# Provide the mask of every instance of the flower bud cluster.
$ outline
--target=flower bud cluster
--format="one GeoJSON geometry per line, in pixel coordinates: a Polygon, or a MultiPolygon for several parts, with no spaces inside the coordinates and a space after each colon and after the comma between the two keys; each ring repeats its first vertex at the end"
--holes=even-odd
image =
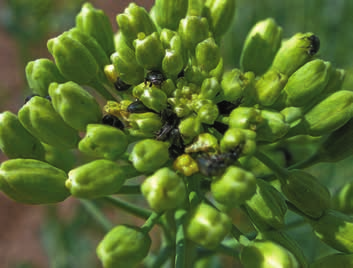
{"type": "MultiPolygon", "coordinates": [[[[312,33],[298,33],[282,41],[282,30],[272,18],[260,21],[251,29],[244,43],[239,67],[225,71],[220,47],[223,35],[231,24],[235,11],[235,0],[177,1],[157,0],[150,12],[132,2],[116,19],[120,31],[114,34],[107,15],[86,2],[76,18],[75,27],[48,41],[47,46],[55,61],[40,59],[28,63],[26,70],[27,81],[34,94],[26,102],[16,115],[7,111],[0,114],[0,148],[10,159],[0,165],[0,190],[16,201],[33,204],[57,203],[70,196],[87,199],[102,198],[121,192],[130,178],[141,176],[144,181],[137,186],[155,215],[165,215],[168,220],[163,229],[170,232],[167,239],[185,240],[210,250],[216,250],[228,234],[235,234],[230,212],[234,208],[242,209],[258,233],[255,240],[246,243],[236,236],[242,247],[240,258],[245,267],[269,267],[270,263],[279,267],[308,267],[299,246],[280,230],[285,228],[286,211],[290,209],[309,220],[316,236],[333,248],[348,254],[353,253],[352,219],[332,209],[329,189],[308,172],[298,169],[289,169],[283,154],[275,148],[280,147],[295,159],[297,153],[293,149],[300,138],[305,139],[307,147],[314,148],[311,157],[307,157],[307,164],[338,161],[352,155],[353,141],[353,92],[347,87],[345,70],[334,68],[331,63],[317,57],[321,40],[312,33]],[[263,174],[273,176],[276,186],[263,174]],[[71,156],[73,149],[78,154],[77,160],[71,156]],[[317,149],[317,139],[322,147],[317,149]],[[101,96],[107,102],[102,105],[101,96]]],[[[121,225],[111,230],[97,247],[97,254],[105,267],[135,267],[148,253],[151,243],[147,221],[143,228],[121,225]]],[[[335,197],[335,210],[352,211],[352,192],[348,186],[335,197]]],[[[350,255],[343,257],[337,255],[318,261],[330,263],[334,259],[344,262],[352,262],[350,255]]]]}

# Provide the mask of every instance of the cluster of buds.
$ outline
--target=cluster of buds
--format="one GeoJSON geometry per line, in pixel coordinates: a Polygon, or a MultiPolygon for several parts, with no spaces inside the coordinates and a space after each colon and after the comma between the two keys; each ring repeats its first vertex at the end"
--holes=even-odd
{"type": "Polygon", "coordinates": [[[317,56],[320,46],[320,39],[312,33],[299,33],[282,41],[282,30],[272,18],[260,21],[251,29],[244,43],[239,67],[225,71],[220,49],[222,37],[232,23],[236,7],[235,0],[179,1],[157,0],[150,12],[132,2],[116,19],[120,30],[114,34],[107,15],[86,2],[76,18],[75,27],[48,41],[47,46],[54,60],[40,59],[28,63],[26,69],[27,81],[33,92],[17,114],[7,111],[0,114],[0,148],[9,158],[0,166],[0,190],[15,201],[31,204],[44,204],[61,202],[70,196],[87,199],[108,198],[115,194],[143,194],[151,210],[121,206],[126,210],[148,219],[142,227],[121,225],[111,229],[97,247],[97,254],[105,267],[135,267],[148,255],[151,241],[148,233],[156,223],[162,226],[167,239],[156,261],[145,262],[159,265],[174,255],[176,267],[193,267],[198,255],[196,249],[202,247],[212,253],[227,248],[222,241],[231,234],[239,243],[229,251],[239,252],[238,257],[245,267],[308,267],[308,262],[299,245],[284,232],[286,212],[290,209],[308,221],[317,237],[343,254],[328,256],[316,261],[312,267],[330,267],[333,262],[347,268],[353,261],[353,219],[342,213],[353,211],[351,184],[347,184],[332,201],[329,190],[314,176],[300,169],[321,162],[336,162],[353,154],[353,93],[348,75],[344,69],[337,69],[317,56]],[[247,239],[232,222],[232,208],[241,208],[257,231],[256,239],[247,239]],[[125,183],[136,176],[144,180],[134,185],[125,183]],[[305,156],[295,148],[304,144],[308,150],[305,156]]]}

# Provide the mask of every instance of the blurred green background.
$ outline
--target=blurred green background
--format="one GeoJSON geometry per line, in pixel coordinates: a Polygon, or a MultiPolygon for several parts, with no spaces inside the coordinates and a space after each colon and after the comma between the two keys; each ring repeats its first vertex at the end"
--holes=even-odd
{"type": "MultiPolygon", "coordinates": [[[[49,267],[56,268],[85,267],[89,268],[100,267],[95,254],[95,246],[103,234],[103,231],[81,205],[75,200],[70,199],[57,206],[27,206],[15,203],[0,194],[0,252],[1,268],[40,268],[49,267]]],[[[236,17],[233,25],[224,38],[222,48],[227,68],[237,67],[243,42],[249,29],[259,20],[272,17],[282,26],[284,39],[298,32],[312,32],[320,38],[321,42],[319,57],[332,62],[335,67],[352,69],[353,65],[353,54],[352,50],[353,36],[351,29],[353,25],[353,0],[346,0],[238,0],[236,17]]],[[[46,41],[73,26],[75,18],[84,0],[65,0],[61,1],[43,0],[1,0],[0,5],[0,111],[9,110],[16,112],[22,104],[28,90],[24,75],[24,67],[29,60],[49,56],[46,47],[46,41]]],[[[352,157],[337,164],[320,164],[309,170],[334,191],[345,181],[352,181],[352,157]]],[[[317,241],[305,242],[307,236],[312,237],[308,228],[299,228],[290,233],[305,247],[307,258],[327,253],[329,249],[317,241]]],[[[115,15],[123,11],[129,1],[100,0],[91,2],[97,7],[102,8],[110,17],[115,30],[116,28],[115,15]]],[[[107,209],[108,216],[115,222],[126,222],[127,214],[118,214],[107,209]]],[[[149,9],[154,1],[134,1],[149,9]]],[[[226,267],[235,266],[237,262],[229,262],[226,267]]],[[[0,161],[6,159],[0,154],[0,161]]],[[[137,220],[129,217],[130,222],[137,220]]]]}

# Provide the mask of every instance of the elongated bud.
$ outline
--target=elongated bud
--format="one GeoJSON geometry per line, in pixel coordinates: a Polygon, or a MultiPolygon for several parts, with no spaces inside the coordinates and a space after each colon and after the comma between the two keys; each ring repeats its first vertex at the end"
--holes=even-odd
{"type": "Polygon", "coordinates": [[[271,241],[254,241],[249,245],[243,248],[240,254],[241,263],[246,267],[277,267],[296,268],[300,267],[297,261],[291,252],[279,245],[271,241]]]}
{"type": "Polygon", "coordinates": [[[28,62],[26,66],[26,76],[28,84],[31,89],[33,93],[37,94],[41,96],[48,96],[48,90],[50,83],[55,82],[61,83],[65,81],[65,79],[59,71],[55,64],[51,60],[42,58],[44,59],[36,59],[38,60],[28,62]]]}
{"type": "Polygon", "coordinates": [[[154,137],[156,132],[162,127],[161,117],[157,114],[152,112],[148,112],[146,113],[134,113],[129,115],[128,121],[130,125],[130,128],[128,128],[129,133],[133,136],[140,137],[154,137]]]}
{"type": "Polygon", "coordinates": [[[316,260],[312,263],[310,264],[310,268],[323,268],[342,267],[353,267],[353,254],[347,254],[335,253],[337,254],[333,254],[322,257],[316,260]]]}
{"type": "Polygon", "coordinates": [[[215,68],[218,64],[220,59],[220,50],[218,46],[213,38],[208,38],[197,44],[195,54],[197,63],[200,68],[205,71],[208,72],[215,68]]]}
{"type": "Polygon", "coordinates": [[[290,170],[287,177],[285,178],[285,182],[281,183],[281,188],[284,194],[293,205],[302,212],[308,216],[314,218],[319,218],[324,212],[324,211],[330,207],[330,194],[327,188],[322,184],[313,176],[305,171],[299,170],[290,170]]]}
{"type": "Polygon", "coordinates": [[[288,80],[287,76],[284,75],[274,70],[268,70],[263,76],[256,80],[254,87],[253,86],[255,96],[258,103],[262,104],[264,106],[270,106],[275,103],[275,102],[279,97],[288,80]]]}
{"type": "Polygon", "coordinates": [[[17,159],[7,160],[0,165],[0,190],[4,192],[9,197],[16,201],[29,204],[44,204],[61,202],[70,195],[69,191],[65,188],[65,180],[68,178],[65,172],[39,160],[29,159],[17,159]]]}
{"type": "Polygon", "coordinates": [[[258,75],[264,74],[271,65],[276,53],[281,46],[282,34],[282,28],[277,25],[274,19],[269,18],[256,23],[253,27],[248,34],[245,40],[240,59],[240,66],[243,71],[251,71],[258,75]]]}
{"type": "Polygon", "coordinates": [[[208,38],[209,34],[209,26],[206,18],[202,17],[192,16],[187,16],[187,17],[181,20],[179,26],[178,31],[184,44],[185,44],[186,49],[193,51],[198,43],[208,38]]]}
{"type": "Polygon", "coordinates": [[[216,201],[224,205],[229,208],[237,207],[244,203],[245,201],[250,199],[254,195],[256,191],[256,179],[254,175],[250,172],[248,172],[238,167],[232,166],[227,169],[223,175],[215,180],[211,184],[211,192],[216,201]]]}
{"type": "Polygon", "coordinates": [[[133,41],[138,38],[138,33],[143,33],[146,35],[150,35],[157,30],[149,14],[144,8],[139,6],[134,3],[130,3],[128,7],[125,9],[124,13],[117,15],[116,19],[120,30],[126,41],[127,45],[131,48],[133,47],[133,41]]]}
{"type": "Polygon", "coordinates": [[[184,67],[184,62],[183,55],[177,51],[175,50],[166,49],[165,51],[165,55],[162,61],[162,69],[165,74],[169,77],[176,78],[180,72],[181,72],[184,67]]]}
{"type": "Polygon", "coordinates": [[[44,158],[47,163],[66,172],[67,173],[73,168],[76,162],[76,156],[74,151],[72,150],[65,149],[56,147],[43,143],[42,145],[43,145],[45,152],[45,156],[44,158]]]}
{"type": "Polygon", "coordinates": [[[257,125],[258,125],[264,120],[261,116],[261,111],[258,109],[251,107],[238,107],[232,111],[229,117],[229,127],[232,128],[238,128],[247,129],[255,131],[257,130],[257,125]]]}
{"type": "Polygon", "coordinates": [[[255,77],[254,73],[251,72],[243,73],[238,69],[233,69],[229,71],[228,71],[223,74],[221,83],[223,91],[224,99],[228,101],[236,101],[243,96],[245,95],[243,94],[249,91],[249,90],[253,85],[255,81],[255,77]]]}
{"type": "Polygon", "coordinates": [[[276,54],[272,64],[271,68],[280,72],[288,76],[292,75],[297,69],[307,62],[312,59],[319,49],[320,43],[318,37],[311,33],[298,33],[288,39],[284,41],[281,46],[279,50],[276,54]]]}
{"type": "Polygon", "coordinates": [[[219,114],[218,108],[216,104],[210,103],[203,105],[197,112],[197,116],[200,122],[203,123],[211,125],[214,123],[217,118],[219,114]]]}
{"type": "Polygon", "coordinates": [[[262,140],[270,142],[273,142],[281,138],[286,135],[289,130],[290,126],[285,120],[284,116],[280,113],[275,111],[269,110],[264,110],[266,109],[262,110],[261,111],[261,116],[263,120],[257,126],[256,130],[257,136],[257,140],[262,140]]]}
{"type": "Polygon", "coordinates": [[[210,29],[214,36],[216,40],[219,40],[226,32],[230,26],[233,20],[236,10],[236,0],[207,0],[204,7],[203,14],[207,18],[210,23],[210,29]]]}
{"type": "Polygon", "coordinates": [[[79,140],[78,132],[65,123],[58,113],[54,109],[50,101],[44,98],[36,96],[32,98],[20,109],[18,113],[18,117],[21,123],[32,135],[36,137],[41,141],[50,145],[58,147],[69,148],[75,148],[79,140]]]}
{"type": "Polygon", "coordinates": [[[314,136],[318,136],[326,134],[331,132],[341,127],[351,119],[353,115],[353,91],[345,91],[341,90],[336,92],[329,96],[321,102],[316,105],[304,115],[304,119],[297,125],[291,129],[289,133],[302,133],[308,134],[314,136]],[[333,114],[332,109],[336,110],[333,114]]]}
{"type": "Polygon", "coordinates": [[[179,23],[180,20],[185,17],[187,11],[188,5],[188,0],[178,0],[174,1],[164,0],[156,0],[153,8],[154,10],[154,18],[156,22],[160,28],[167,28],[173,30],[177,30],[179,23]]]}
{"type": "Polygon", "coordinates": [[[79,143],[79,150],[89,155],[97,157],[102,157],[111,160],[117,160],[120,155],[124,153],[127,148],[128,143],[128,139],[123,131],[117,128],[110,126],[98,124],[89,124],[85,135],[79,143]]]}
{"type": "Polygon", "coordinates": [[[199,94],[199,98],[210,99],[208,100],[213,100],[216,96],[221,90],[221,88],[220,84],[215,77],[211,77],[204,80],[201,86],[200,92],[199,94]]]}
{"type": "Polygon", "coordinates": [[[73,196],[81,198],[96,198],[117,193],[127,179],[137,176],[138,172],[133,168],[131,164],[125,165],[120,165],[112,161],[104,159],[98,159],[100,160],[95,160],[71,170],[68,174],[68,178],[65,183],[66,186],[73,196]]]}
{"type": "Polygon", "coordinates": [[[0,149],[7,157],[12,158],[32,158],[41,160],[44,159],[44,149],[42,145],[39,140],[30,134],[23,126],[16,115],[9,111],[4,112],[0,113],[0,149]]]}
{"type": "Polygon", "coordinates": [[[183,179],[180,177],[173,171],[166,167],[165,167],[158,170],[152,175],[146,178],[146,180],[142,183],[141,187],[141,191],[148,203],[151,208],[158,213],[168,210],[177,208],[183,204],[186,198],[186,188],[183,179]]]}
{"type": "Polygon", "coordinates": [[[163,49],[162,43],[159,38],[158,33],[155,32],[149,35],[146,35],[142,33],[138,34],[138,38],[133,43],[135,48],[136,58],[137,62],[144,68],[148,70],[157,70],[161,68],[163,58],[165,54],[164,47],[163,49]]]}
{"type": "Polygon", "coordinates": [[[186,220],[184,227],[186,237],[192,241],[204,247],[211,249],[216,248],[221,242],[229,232],[231,228],[231,223],[230,219],[227,215],[204,203],[201,203],[191,211],[186,220]]]}
{"type": "Polygon", "coordinates": [[[255,193],[250,200],[246,201],[244,205],[247,212],[253,223],[260,231],[264,231],[272,229],[280,229],[284,224],[284,217],[287,210],[287,206],[284,198],[282,194],[266,181],[257,178],[257,188],[255,193]]]}
{"type": "Polygon", "coordinates": [[[311,102],[318,95],[322,92],[328,83],[331,72],[331,64],[320,59],[316,59],[307,63],[301,67],[290,76],[284,90],[287,98],[286,101],[287,106],[296,106],[298,107],[305,106],[311,102]]]}
{"type": "Polygon", "coordinates": [[[333,208],[346,214],[352,214],[353,210],[353,183],[349,181],[349,183],[344,184],[344,186],[335,193],[332,199],[332,206],[333,208]]]}
{"type": "Polygon", "coordinates": [[[256,132],[249,130],[237,128],[229,128],[224,134],[224,135],[220,142],[220,147],[222,152],[226,152],[230,151],[239,146],[241,147],[241,154],[244,155],[250,156],[251,155],[255,152],[256,148],[256,132]]]}
{"type": "Polygon", "coordinates": [[[81,11],[76,17],[76,27],[84,33],[94,38],[103,49],[108,57],[113,53],[115,49],[114,47],[113,30],[108,16],[102,10],[94,8],[92,4],[88,3],[83,4],[81,11]]]}
{"type": "Polygon", "coordinates": [[[149,251],[152,241],[148,234],[145,234],[140,228],[132,226],[124,225],[120,225],[115,227],[107,233],[103,239],[99,244],[97,248],[97,255],[103,264],[103,268],[130,267],[136,267],[147,255],[149,251]]]}
{"type": "Polygon", "coordinates": [[[181,121],[178,127],[181,134],[186,142],[187,143],[192,141],[192,139],[202,132],[202,126],[200,121],[198,117],[190,116],[181,121]]]}
{"type": "Polygon", "coordinates": [[[334,210],[328,209],[320,218],[315,221],[310,222],[313,228],[315,235],[328,245],[333,248],[339,251],[352,254],[353,252],[353,217],[349,216],[334,210]]]}
{"type": "Polygon", "coordinates": [[[168,148],[169,146],[167,143],[155,140],[149,139],[145,139],[135,144],[129,157],[129,159],[133,164],[138,171],[146,173],[150,173],[163,166],[169,158],[168,148]]]}
{"type": "Polygon", "coordinates": [[[119,45],[116,52],[111,55],[111,60],[121,80],[127,84],[133,85],[137,85],[144,81],[144,71],[143,67],[139,65],[136,59],[135,52],[124,43],[121,35],[119,35],[119,41],[120,39],[119,45]]]}
{"type": "Polygon", "coordinates": [[[52,100],[52,104],[54,108],[66,123],[73,128],[77,130],[84,131],[88,123],[97,123],[101,121],[102,115],[101,109],[95,98],[80,86],[75,83],[70,81],[63,84],[52,83],[49,88],[49,94],[52,100]]]}

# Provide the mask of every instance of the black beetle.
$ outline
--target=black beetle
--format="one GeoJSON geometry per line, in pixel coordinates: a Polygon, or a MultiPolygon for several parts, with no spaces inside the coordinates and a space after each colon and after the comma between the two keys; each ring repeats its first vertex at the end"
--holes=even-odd
{"type": "Polygon", "coordinates": [[[124,91],[130,88],[132,86],[128,84],[127,84],[118,77],[115,83],[114,84],[116,90],[119,91],[124,91]]]}
{"type": "Polygon", "coordinates": [[[306,48],[308,48],[308,54],[311,56],[315,55],[319,50],[320,48],[320,40],[317,36],[313,35],[312,35],[307,39],[310,41],[310,45],[306,48]]]}
{"type": "Polygon", "coordinates": [[[164,75],[159,71],[152,71],[148,72],[145,78],[145,85],[147,85],[149,83],[150,88],[152,85],[159,86],[162,84],[165,79],[164,75]]]}
{"type": "Polygon", "coordinates": [[[124,129],[124,125],[121,120],[117,117],[113,115],[109,114],[106,114],[102,119],[102,123],[106,125],[112,126],[122,130],[124,129]]]}
{"type": "Polygon", "coordinates": [[[138,100],[135,101],[128,105],[127,110],[130,113],[139,113],[154,112],[154,111],[145,106],[142,101],[138,100]]]}

